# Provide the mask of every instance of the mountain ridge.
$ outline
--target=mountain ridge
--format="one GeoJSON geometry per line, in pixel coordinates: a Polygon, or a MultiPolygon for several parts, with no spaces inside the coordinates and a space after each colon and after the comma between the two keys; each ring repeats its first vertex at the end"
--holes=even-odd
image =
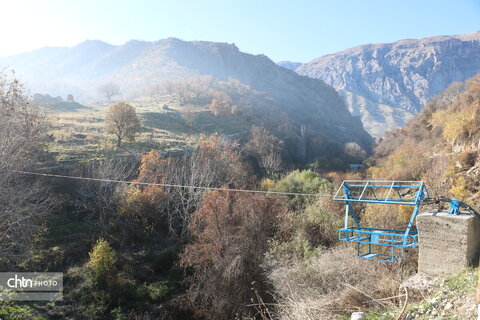
{"type": "Polygon", "coordinates": [[[299,75],[295,72],[281,67],[264,55],[255,55],[242,52],[233,44],[203,41],[184,41],[174,37],[152,42],[132,41],[120,46],[114,46],[97,40],[84,42],[74,47],[49,49],[49,54],[45,55],[42,49],[6,59],[0,59],[0,65],[10,65],[16,69],[18,74],[34,92],[63,96],[72,93],[78,101],[92,100],[97,87],[105,83],[114,82],[119,85],[123,93],[122,100],[127,100],[131,93],[139,92],[152,85],[161,84],[167,80],[187,80],[210,74],[217,81],[228,81],[233,78],[250,87],[271,97],[298,127],[305,126],[308,135],[313,149],[334,141],[340,147],[350,142],[356,142],[365,150],[371,150],[373,140],[364,129],[359,118],[352,116],[335,89],[320,80],[299,75]]]}
{"type": "Polygon", "coordinates": [[[355,115],[360,115],[367,130],[375,136],[381,136],[386,131],[393,128],[403,126],[410,117],[416,113],[436,95],[446,88],[453,82],[460,82],[480,72],[480,31],[451,36],[437,36],[419,39],[405,39],[390,43],[367,44],[351,48],[332,54],[322,56],[300,66],[295,70],[300,74],[321,79],[338,90],[345,100],[351,112],[355,115]]]}

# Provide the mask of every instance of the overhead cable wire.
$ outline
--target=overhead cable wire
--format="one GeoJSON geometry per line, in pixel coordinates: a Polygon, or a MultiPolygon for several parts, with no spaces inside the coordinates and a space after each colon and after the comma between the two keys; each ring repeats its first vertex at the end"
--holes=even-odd
{"type": "Polygon", "coordinates": [[[210,190],[215,191],[238,192],[250,193],[265,194],[290,195],[295,196],[325,197],[333,198],[333,195],[319,194],[299,193],[291,192],[271,191],[257,190],[228,188],[212,187],[201,186],[183,185],[176,184],[158,183],[152,183],[136,181],[130,181],[109,179],[97,178],[91,178],[87,177],[75,176],[52,174],[34,172],[15,170],[7,170],[10,172],[19,174],[41,176],[45,177],[60,178],[78,180],[91,181],[113,183],[122,183],[136,185],[156,186],[177,188],[190,189],[210,190]]]}

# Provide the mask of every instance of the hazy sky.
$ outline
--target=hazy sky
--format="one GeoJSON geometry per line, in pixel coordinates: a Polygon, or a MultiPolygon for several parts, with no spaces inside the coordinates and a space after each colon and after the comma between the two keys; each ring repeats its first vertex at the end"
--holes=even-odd
{"type": "Polygon", "coordinates": [[[202,40],[234,43],[243,51],[256,54],[263,53],[275,61],[286,60],[305,62],[319,56],[366,43],[391,42],[399,39],[465,33],[480,30],[480,0],[313,0],[309,1],[293,0],[107,0],[0,0],[0,29],[2,33],[0,44],[0,57],[11,55],[45,46],[72,46],[88,39],[98,39],[114,44],[122,44],[131,39],[151,41],[169,37],[175,37],[186,40],[202,40]]]}

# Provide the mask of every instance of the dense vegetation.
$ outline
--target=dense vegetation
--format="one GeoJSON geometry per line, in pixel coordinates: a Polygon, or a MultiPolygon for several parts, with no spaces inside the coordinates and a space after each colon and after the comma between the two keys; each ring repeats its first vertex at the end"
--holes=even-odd
{"type": "MultiPolygon", "coordinates": [[[[240,141],[217,134],[201,135],[196,146],[174,156],[152,150],[139,158],[111,156],[107,153],[102,159],[49,169],[52,173],[132,182],[120,183],[22,175],[14,170],[34,171],[50,160],[51,155],[44,151],[49,129],[46,116],[27,99],[18,81],[3,76],[0,85],[0,109],[2,120],[0,147],[4,156],[0,164],[2,196],[1,231],[4,253],[0,265],[1,271],[15,270],[65,272],[64,301],[50,303],[0,303],[0,315],[5,319],[207,319],[298,318],[323,319],[336,318],[371,303],[371,310],[394,306],[393,302],[376,303],[371,300],[395,295],[401,279],[415,270],[415,257],[411,256],[396,265],[357,260],[352,247],[337,244],[337,231],[343,220],[343,208],[327,198],[228,191],[228,189],[245,189],[304,194],[332,194],[341,180],[347,178],[378,177],[396,179],[425,179],[432,192],[467,200],[476,195],[476,167],[477,115],[480,108],[480,77],[469,80],[463,93],[461,85],[455,85],[434,101],[404,129],[392,133],[379,143],[374,156],[367,161],[371,166],[366,172],[354,173],[338,170],[355,157],[365,157],[365,150],[351,144],[337,159],[323,155],[309,163],[292,161],[288,154],[288,140],[260,123],[252,126],[240,141]]],[[[247,89],[237,83],[218,83],[214,86],[227,86],[231,96],[199,90],[199,97],[195,98],[207,100],[231,113],[233,104],[243,105],[235,96],[236,90],[247,89]]],[[[388,220],[377,207],[367,206],[360,210],[360,218],[369,224],[400,225],[409,212],[400,207],[397,221],[388,220]]]]}
{"type": "Polygon", "coordinates": [[[431,196],[446,197],[452,197],[461,200],[471,201],[477,198],[478,188],[478,167],[477,163],[480,120],[480,75],[469,79],[465,84],[457,83],[453,84],[424,108],[417,116],[408,123],[406,127],[389,133],[377,146],[375,150],[375,157],[380,166],[370,168],[370,175],[374,177],[391,178],[407,180],[424,179],[430,188],[431,196]]]}
{"type": "MultiPolygon", "coordinates": [[[[76,319],[185,318],[230,318],[234,315],[254,316],[257,308],[246,305],[253,300],[274,301],[267,292],[273,289],[265,271],[266,254],[306,257],[322,246],[329,247],[335,242],[331,227],[339,223],[324,212],[318,218],[311,199],[303,197],[286,198],[224,191],[209,192],[201,188],[176,186],[198,186],[223,189],[240,188],[310,193],[333,191],[331,183],[311,170],[293,172],[283,178],[289,166],[302,159],[293,156],[302,137],[291,137],[276,124],[282,121],[282,112],[274,112],[276,116],[268,117],[269,111],[279,108],[265,96],[236,81],[216,82],[209,78],[167,83],[167,94],[176,101],[192,108],[203,108],[206,104],[215,117],[240,113],[255,120],[239,142],[218,134],[200,136],[195,148],[187,149],[173,156],[152,150],[138,159],[105,152],[100,159],[55,166],[45,172],[99,179],[133,181],[130,185],[107,182],[50,178],[21,174],[15,170],[34,171],[51,163],[55,154],[46,152],[46,147],[58,142],[50,134],[51,116],[29,102],[19,81],[2,75],[2,161],[1,166],[3,195],[2,228],[2,270],[62,271],[65,275],[64,301],[51,304],[22,304],[2,303],[0,309],[7,319],[72,317],[76,319]],[[319,230],[330,230],[326,233],[315,234],[319,230]],[[302,217],[299,224],[295,215],[302,217]]],[[[118,148],[122,139],[134,139],[141,125],[132,106],[120,103],[112,106],[106,116],[104,132],[116,135],[118,148]]],[[[344,164],[355,157],[345,152],[338,161],[344,164]]],[[[330,164],[328,157],[319,158],[315,168],[321,170],[318,163],[330,164]]]]}

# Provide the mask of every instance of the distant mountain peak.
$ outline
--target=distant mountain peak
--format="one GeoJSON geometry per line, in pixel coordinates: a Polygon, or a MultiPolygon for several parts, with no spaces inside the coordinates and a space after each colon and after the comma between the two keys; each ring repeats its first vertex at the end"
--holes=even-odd
{"type": "Polygon", "coordinates": [[[75,48],[90,47],[96,47],[100,46],[105,47],[115,47],[115,46],[106,42],[99,40],[86,40],[82,42],[73,47],[75,48]]]}
{"type": "Polygon", "coordinates": [[[150,43],[151,42],[140,40],[133,39],[128,41],[123,45],[126,46],[131,46],[142,45],[150,43]]]}
{"type": "Polygon", "coordinates": [[[366,129],[375,136],[380,136],[386,131],[395,127],[403,126],[409,118],[420,110],[436,95],[445,89],[453,82],[462,82],[480,71],[480,31],[452,36],[437,36],[418,39],[405,39],[390,43],[368,44],[355,47],[336,53],[322,56],[300,66],[296,70],[299,74],[321,79],[338,90],[344,98],[352,114],[361,116],[366,129]]]}
{"type": "Polygon", "coordinates": [[[277,62],[278,65],[291,70],[295,71],[302,63],[298,62],[286,61],[281,61],[277,62]]]}

